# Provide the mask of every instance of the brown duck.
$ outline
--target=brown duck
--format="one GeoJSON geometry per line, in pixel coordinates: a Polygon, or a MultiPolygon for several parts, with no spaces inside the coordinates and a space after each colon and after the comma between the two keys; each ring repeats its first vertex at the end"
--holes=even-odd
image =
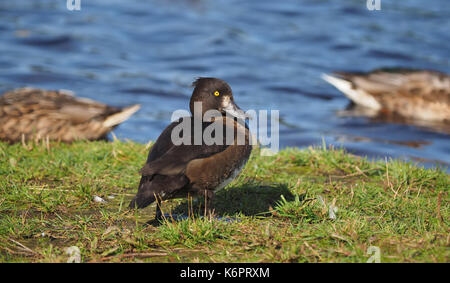
{"type": "Polygon", "coordinates": [[[324,74],[322,78],[344,93],[355,104],[369,108],[381,114],[394,114],[406,118],[437,122],[450,122],[450,76],[441,72],[425,70],[395,69],[381,69],[366,73],[358,73],[336,72],[334,76],[324,74]]]}
{"type": "Polygon", "coordinates": [[[140,104],[122,108],[109,106],[86,98],[77,98],[70,91],[56,90],[46,90],[30,88],[21,88],[15,90],[9,91],[0,96],[0,140],[11,142],[17,142],[23,140],[32,140],[47,139],[67,142],[71,142],[75,140],[93,140],[104,139],[108,133],[116,126],[127,119],[140,108],[140,104]]]}
{"type": "Polygon", "coordinates": [[[190,102],[190,110],[193,115],[184,117],[170,124],[161,134],[150,150],[146,163],[140,172],[142,175],[136,196],[130,203],[129,208],[143,208],[156,201],[156,218],[161,218],[160,201],[168,199],[191,196],[200,196],[205,199],[205,211],[211,214],[212,210],[210,204],[215,192],[223,188],[237,176],[246,163],[250,155],[252,148],[250,141],[251,136],[248,127],[243,121],[246,117],[245,115],[234,102],[232,91],[230,87],[225,81],[215,78],[200,78],[193,83],[195,87],[190,102]],[[200,120],[199,129],[200,137],[203,137],[213,123],[223,130],[220,142],[214,143],[207,142],[203,139],[196,143],[195,138],[196,132],[194,124],[197,118],[201,119],[208,110],[217,111],[217,115],[212,122],[200,120]],[[182,135],[190,134],[188,144],[173,142],[173,132],[184,123],[189,126],[182,135]],[[200,111],[196,111],[196,104],[202,106],[200,111]],[[235,132],[234,136],[229,134],[235,132]],[[241,142],[238,137],[242,137],[241,142]]]}

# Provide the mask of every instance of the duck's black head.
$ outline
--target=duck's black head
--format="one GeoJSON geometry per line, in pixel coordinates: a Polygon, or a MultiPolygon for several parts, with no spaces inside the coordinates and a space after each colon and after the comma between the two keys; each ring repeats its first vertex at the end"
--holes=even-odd
{"type": "Polygon", "coordinates": [[[240,118],[245,118],[241,109],[235,104],[232,91],[230,86],[224,81],[220,79],[214,78],[206,78],[202,77],[193,82],[194,90],[190,102],[190,110],[193,115],[197,115],[201,113],[194,113],[194,102],[202,102],[202,111],[201,115],[203,116],[206,111],[211,110],[217,110],[224,115],[227,113],[233,116],[240,118]]]}

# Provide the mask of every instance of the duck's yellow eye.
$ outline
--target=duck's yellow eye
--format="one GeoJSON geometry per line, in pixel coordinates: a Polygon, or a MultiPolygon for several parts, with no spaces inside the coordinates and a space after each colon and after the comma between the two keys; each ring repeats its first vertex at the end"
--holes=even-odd
{"type": "Polygon", "coordinates": [[[214,94],[215,96],[219,96],[220,93],[217,91],[215,91],[214,94]]]}

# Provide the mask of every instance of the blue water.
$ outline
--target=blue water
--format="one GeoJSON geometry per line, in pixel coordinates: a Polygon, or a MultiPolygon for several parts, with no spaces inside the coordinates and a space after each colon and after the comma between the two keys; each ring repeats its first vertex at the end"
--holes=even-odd
{"type": "Polygon", "coordinates": [[[381,0],[381,11],[367,11],[365,0],[251,1],[224,0],[220,1],[192,0],[81,0],[81,11],[67,11],[65,0],[16,0],[12,1],[0,0],[0,91],[26,86],[54,89],[71,89],[78,95],[119,106],[138,103],[142,104],[141,110],[115,130],[116,137],[143,142],[155,139],[168,123],[174,110],[187,108],[191,90],[190,84],[197,76],[215,76],[226,80],[232,86],[237,104],[244,109],[280,109],[280,143],[282,147],[291,146],[305,147],[322,143],[322,137],[328,143],[347,148],[350,152],[377,158],[392,157],[422,162],[427,167],[437,164],[450,165],[450,135],[420,127],[398,123],[375,122],[363,117],[341,117],[336,114],[347,106],[348,100],[339,92],[319,78],[321,73],[342,70],[368,71],[375,68],[390,66],[434,69],[450,73],[450,7],[448,0],[408,1],[381,0]]]}

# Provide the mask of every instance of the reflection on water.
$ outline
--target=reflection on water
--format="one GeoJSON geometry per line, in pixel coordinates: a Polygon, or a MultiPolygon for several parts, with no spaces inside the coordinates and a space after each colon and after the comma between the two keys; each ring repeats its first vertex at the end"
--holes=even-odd
{"type": "Polygon", "coordinates": [[[397,115],[394,113],[379,113],[378,111],[368,108],[359,106],[352,103],[348,103],[350,104],[345,109],[337,111],[336,113],[338,117],[367,117],[371,123],[392,123],[415,126],[416,127],[421,128],[425,131],[430,131],[450,135],[450,124],[447,122],[434,121],[415,119],[407,118],[397,115]]]}
{"type": "Polygon", "coordinates": [[[80,95],[115,105],[142,104],[142,110],[115,130],[116,136],[143,142],[156,139],[176,109],[187,109],[191,89],[190,84],[197,76],[215,76],[225,79],[234,88],[236,103],[244,109],[280,109],[280,142],[282,146],[305,146],[322,143],[322,136],[329,144],[342,145],[353,153],[381,158],[388,156],[419,161],[428,167],[437,162],[450,164],[450,150],[449,135],[444,131],[435,131],[424,125],[388,121],[352,115],[337,115],[344,110],[349,101],[339,92],[320,78],[320,74],[340,70],[367,71],[381,67],[392,66],[433,69],[449,73],[449,6],[445,0],[384,1],[381,11],[367,11],[365,1],[349,0],[345,1],[315,0],[296,1],[178,0],[169,1],[155,0],[99,0],[81,1],[81,11],[67,11],[65,1],[39,0],[0,1],[0,91],[25,86],[69,89],[80,95]]]}

